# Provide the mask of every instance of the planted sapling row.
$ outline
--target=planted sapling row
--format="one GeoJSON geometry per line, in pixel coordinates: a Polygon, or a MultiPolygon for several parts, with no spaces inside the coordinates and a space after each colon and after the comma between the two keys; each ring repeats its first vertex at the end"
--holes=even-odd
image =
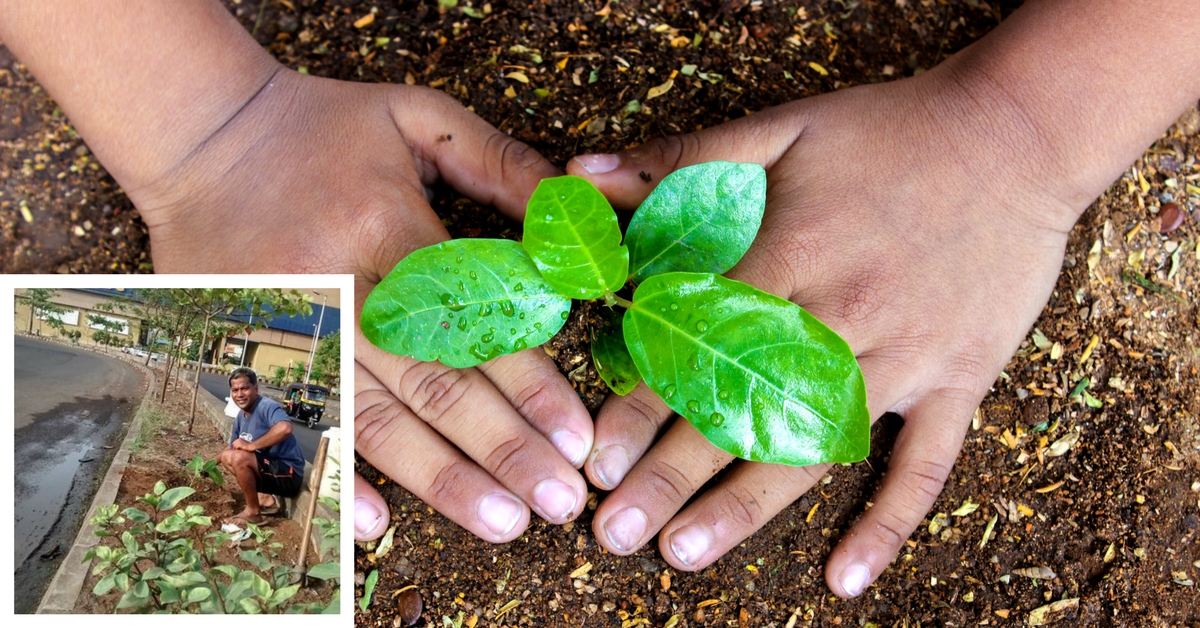
{"type": "Polygon", "coordinates": [[[593,334],[592,353],[599,374],[617,395],[629,394],[641,380],[717,447],[745,460],[796,465],[863,460],[869,449],[869,419],[863,375],[848,344],[798,305],[722,275],[738,262],[754,241],[765,209],[766,173],[760,165],[711,162],[684,168],[664,178],[633,215],[623,239],[612,205],[589,181],[572,175],[542,180],[528,202],[523,240],[454,239],[415,251],[399,263],[369,295],[362,313],[362,331],[371,342],[390,352],[461,369],[544,343],[554,336],[569,317],[571,299],[602,300],[613,309],[610,326],[593,334]],[[618,294],[629,282],[637,285],[630,300],[618,294]]]}

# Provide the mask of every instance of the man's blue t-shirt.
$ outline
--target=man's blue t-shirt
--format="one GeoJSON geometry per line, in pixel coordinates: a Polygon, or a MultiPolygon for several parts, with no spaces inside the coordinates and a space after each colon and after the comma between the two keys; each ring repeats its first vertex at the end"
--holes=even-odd
{"type": "MultiPolygon", "coordinates": [[[[273,400],[260,395],[254,407],[248,416],[245,411],[240,409],[234,423],[229,445],[238,438],[252,442],[268,432],[273,425],[282,421],[291,421],[280,404],[273,400]]],[[[281,461],[291,466],[297,475],[303,477],[305,461],[297,440],[294,435],[289,434],[284,440],[261,451],[267,459],[281,461]]]]}

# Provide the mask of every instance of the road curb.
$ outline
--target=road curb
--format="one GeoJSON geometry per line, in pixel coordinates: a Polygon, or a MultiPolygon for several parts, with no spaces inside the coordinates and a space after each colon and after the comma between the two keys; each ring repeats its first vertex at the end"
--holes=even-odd
{"type": "Polygon", "coordinates": [[[149,378],[149,383],[124,439],[113,459],[95,495],[75,540],[44,593],[36,613],[57,614],[72,613],[90,568],[91,561],[84,558],[87,552],[98,544],[99,538],[90,522],[100,508],[114,503],[132,448],[133,442],[137,439],[147,406],[152,400],[157,378],[154,372],[140,364],[136,364],[149,378]]]}

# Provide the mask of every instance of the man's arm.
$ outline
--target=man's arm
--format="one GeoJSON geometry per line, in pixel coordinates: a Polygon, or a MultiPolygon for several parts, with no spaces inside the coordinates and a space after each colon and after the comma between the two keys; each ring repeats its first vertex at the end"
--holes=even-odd
{"type": "Polygon", "coordinates": [[[256,439],[252,442],[240,441],[243,445],[238,447],[235,443],[235,448],[242,449],[248,451],[253,451],[266,449],[281,442],[292,434],[292,428],[290,420],[275,422],[266,433],[256,439]]]}
{"type": "Polygon", "coordinates": [[[280,65],[256,43],[219,3],[208,0],[92,0],[84,3],[71,0],[0,0],[0,39],[26,64],[87,140],[89,146],[127,192],[153,181],[182,161],[193,148],[219,130],[268,82],[280,65]]]}

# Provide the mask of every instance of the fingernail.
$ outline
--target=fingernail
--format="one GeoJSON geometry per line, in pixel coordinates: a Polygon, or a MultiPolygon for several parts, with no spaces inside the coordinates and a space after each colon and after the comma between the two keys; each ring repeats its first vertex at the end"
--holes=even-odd
{"type": "Polygon", "coordinates": [[[581,464],[586,455],[586,451],[584,439],[577,434],[568,430],[564,429],[556,432],[550,436],[550,441],[566,459],[576,466],[581,464]]]}
{"type": "Polygon", "coordinates": [[[625,448],[619,445],[610,445],[600,450],[596,457],[593,467],[600,481],[605,484],[604,488],[612,489],[618,486],[629,469],[629,457],[625,448]]]}
{"type": "Polygon", "coordinates": [[[678,559],[687,566],[696,566],[708,551],[711,544],[711,537],[707,530],[697,525],[692,524],[680,528],[671,535],[671,548],[678,559]]]}
{"type": "Polygon", "coordinates": [[[636,549],[639,545],[641,539],[645,533],[648,521],[646,515],[641,509],[634,507],[629,507],[610,517],[603,526],[611,544],[617,549],[626,552],[636,549]]]}
{"type": "Polygon", "coordinates": [[[547,479],[537,485],[533,493],[534,500],[543,517],[552,522],[562,522],[570,517],[578,501],[577,493],[567,485],[556,479],[547,479]]]}
{"type": "Polygon", "coordinates": [[[846,568],[842,573],[839,581],[846,593],[853,597],[860,595],[867,585],[870,578],[870,570],[865,564],[857,563],[846,568]]]}
{"type": "Polygon", "coordinates": [[[486,497],[480,502],[478,509],[478,516],[489,531],[498,536],[505,536],[512,530],[522,516],[522,506],[518,501],[508,495],[500,494],[494,494],[486,497]]]}
{"type": "Polygon", "coordinates": [[[354,521],[356,536],[362,539],[373,538],[379,535],[375,533],[383,516],[383,514],[374,503],[364,499],[355,499],[355,514],[354,521]]]}
{"type": "Polygon", "coordinates": [[[575,157],[574,159],[589,173],[594,174],[600,174],[607,173],[617,168],[619,164],[619,156],[612,154],[589,154],[575,157]]]}

